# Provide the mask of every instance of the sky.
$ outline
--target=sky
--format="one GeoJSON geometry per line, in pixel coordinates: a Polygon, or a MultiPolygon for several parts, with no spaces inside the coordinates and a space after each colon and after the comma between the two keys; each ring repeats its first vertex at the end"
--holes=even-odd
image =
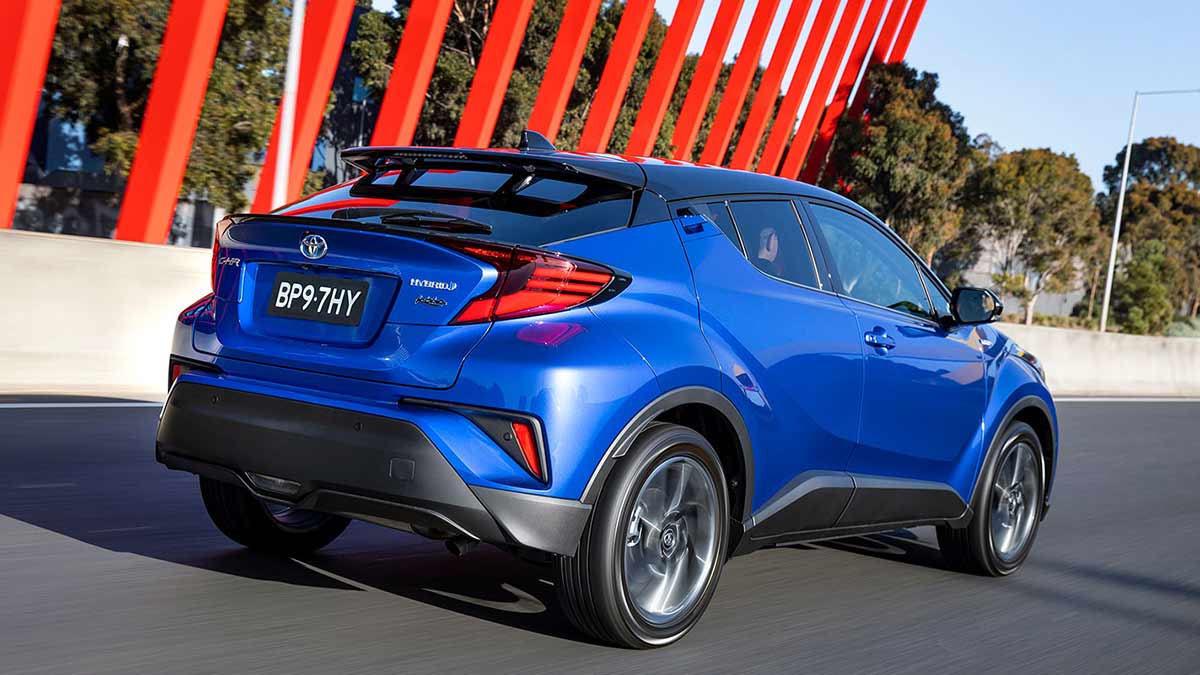
{"type": "MultiPolygon", "coordinates": [[[[1073,154],[1099,190],[1103,169],[1125,145],[1134,91],[1200,88],[1200,0],[929,0],[907,55],[908,63],[918,69],[939,74],[939,97],[963,115],[970,134],[986,133],[1007,150],[1040,147],[1073,154]]],[[[1142,97],[1134,139],[1169,134],[1200,146],[1200,94],[1142,97]]],[[[720,0],[706,0],[688,51],[701,52],[711,28],[720,0]]],[[[725,59],[732,60],[738,52],[758,0],[745,0],[725,59]]],[[[781,1],[760,60],[765,66],[791,1],[781,1]]],[[[669,23],[677,0],[656,0],[656,9],[669,23]]],[[[797,46],[782,87],[786,90],[801,49],[797,46]]],[[[814,0],[800,40],[802,46],[818,2],[814,0]]],[[[377,9],[391,9],[392,0],[373,0],[377,9]]]]}

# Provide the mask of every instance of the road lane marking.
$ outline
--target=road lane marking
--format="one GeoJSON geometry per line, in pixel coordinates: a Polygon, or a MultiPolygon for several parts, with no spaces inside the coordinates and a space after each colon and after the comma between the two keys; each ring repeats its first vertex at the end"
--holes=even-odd
{"type": "Polygon", "coordinates": [[[117,533],[149,530],[155,528],[152,526],[133,526],[131,527],[123,527],[88,530],[88,534],[94,534],[117,533]]]}
{"type": "Polygon", "coordinates": [[[0,403],[0,409],[48,409],[71,408],[161,408],[163,404],[155,402],[124,402],[54,402],[36,403],[32,402],[24,403],[0,403]]]}
{"type": "Polygon", "coordinates": [[[316,566],[295,558],[289,558],[290,560],[312,571],[320,574],[339,582],[355,588],[362,591],[368,592],[383,593],[384,591],[376,588],[320,568],[316,566]]]}
{"type": "Polygon", "coordinates": [[[77,483],[71,482],[60,482],[58,483],[23,484],[17,486],[17,489],[49,489],[58,488],[75,487],[77,483]]]}

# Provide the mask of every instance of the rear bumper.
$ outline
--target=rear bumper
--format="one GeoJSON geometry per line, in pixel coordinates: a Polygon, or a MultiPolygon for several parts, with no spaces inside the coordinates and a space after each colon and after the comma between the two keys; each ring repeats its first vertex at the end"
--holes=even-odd
{"type": "Polygon", "coordinates": [[[156,458],[169,467],[241,485],[260,497],[423,534],[464,537],[500,545],[509,545],[573,556],[591,508],[577,501],[467,485],[425,433],[412,421],[181,380],[173,388],[163,411],[156,438],[156,458]],[[288,495],[251,478],[253,473],[299,484],[288,495]]]}

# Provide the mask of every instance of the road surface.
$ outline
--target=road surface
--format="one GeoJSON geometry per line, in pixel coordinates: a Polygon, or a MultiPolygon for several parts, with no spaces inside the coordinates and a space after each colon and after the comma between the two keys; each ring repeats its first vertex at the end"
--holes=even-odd
{"type": "Polygon", "coordinates": [[[299,561],[268,558],[244,551],[220,536],[204,514],[194,477],[155,465],[151,451],[158,409],[91,401],[89,407],[46,407],[60,398],[38,398],[33,408],[11,397],[0,401],[0,668],[1,672],[431,672],[822,672],[1198,672],[1200,660],[1200,402],[1069,402],[1060,404],[1063,446],[1054,503],[1027,566],[1011,579],[983,579],[944,570],[930,528],[763,551],[730,562],[707,617],[680,644],[659,651],[633,652],[589,643],[571,631],[557,606],[549,570],[518,562],[487,546],[457,560],[439,543],[357,522],[321,554],[299,561]]]}

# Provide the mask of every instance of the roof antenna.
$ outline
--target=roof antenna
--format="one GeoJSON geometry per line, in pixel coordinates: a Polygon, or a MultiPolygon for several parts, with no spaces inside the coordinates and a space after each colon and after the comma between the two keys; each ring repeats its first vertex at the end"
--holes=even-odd
{"type": "Polygon", "coordinates": [[[537,132],[526,129],[522,131],[520,142],[517,149],[523,152],[555,152],[556,148],[545,136],[537,132]]]}

